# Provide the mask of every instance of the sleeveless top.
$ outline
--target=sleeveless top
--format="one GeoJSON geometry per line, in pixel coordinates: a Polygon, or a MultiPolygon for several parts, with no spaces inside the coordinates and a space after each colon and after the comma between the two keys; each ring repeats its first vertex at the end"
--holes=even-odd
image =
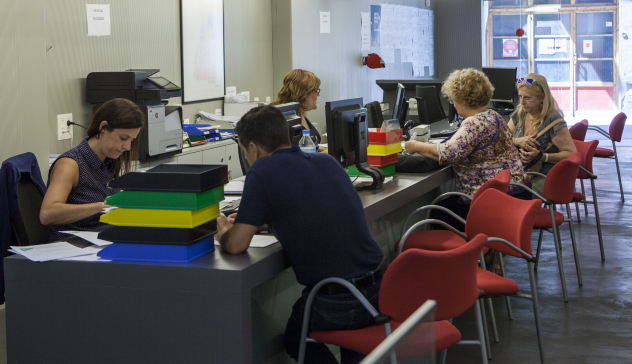
{"type": "MultiPolygon", "coordinates": [[[[49,176],[48,183],[50,183],[50,174],[56,162],[62,158],[71,158],[78,164],[79,170],[79,181],[77,186],[73,188],[68,196],[66,204],[85,204],[99,202],[104,202],[106,197],[121,191],[118,189],[107,187],[113,177],[112,170],[112,159],[106,157],[103,163],[92,150],[88,144],[86,137],[79,145],[63,154],[58,157],[49,170],[49,176]]],[[[59,231],[74,230],[91,230],[99,227],[105,225],[99,221],[101,212],[73,223],[61,225],[51,225],[49,238],[50,242],[64,239],[70,235],[62,233],[59,231]]]]}

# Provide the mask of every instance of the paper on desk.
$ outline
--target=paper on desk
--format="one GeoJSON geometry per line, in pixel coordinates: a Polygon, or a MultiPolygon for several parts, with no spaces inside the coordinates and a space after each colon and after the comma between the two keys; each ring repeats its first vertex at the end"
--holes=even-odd
{"type": "MultiPolygon", "coordinates": [[[[358,177],[357,179],[354,177],[350,177],[353,182],[354,186],[361,183],[372,183],[373,181],[371,177],[358,177]]],[[[391,182],[393,179],[393,177],[391,176],[385,178],[383,184],[386,183],[391,182]]]]}
{"type": "MultiPolygon", "coordinates": [[[[269,246],[278,242],[278,241],[274,235],[254,235],[249,246],[249,247],[260,248],[264,248],[269,246]]],[[[218,241],[216,239],[215,241],[215,245],[220,245],[218,241]]]]}
{"type": "Polygon", "coordinates": [[[101,246],[92,245],[81,249],[89,255],[84,255],[80,256],[65,258],[59,260],[78,261],[103,261],[107,262],[112,260],[103,259],[96,254],[105,247],[101,246]]]}
{"type": "Polygon", "coordinates": [[[98,246],[105,246],[111,244],[113,243],[111,242],[100,239],[98,239],[98,236],[99,232],[87,231],[60,231],[63,233],[74,235],[90,242],[98,246]]]}
{"type": "Polygon", "coordinates": [[[85,251],[85,250],[74,246],[66,242],[59,242],[55,243],[27,246],[11,246],[11,249],[17,253],[31,260],[40,262],[78,256],[91,254],[95,252],[91,251],[85,251]]]}
{"type": "Polygon", "coordinates": [[[233,195],[237,194],[239,195],[243,194],[243,191],[245,180],[234,179],[224,186],[224,193],[227,194],[233,194],[233,195]]]}

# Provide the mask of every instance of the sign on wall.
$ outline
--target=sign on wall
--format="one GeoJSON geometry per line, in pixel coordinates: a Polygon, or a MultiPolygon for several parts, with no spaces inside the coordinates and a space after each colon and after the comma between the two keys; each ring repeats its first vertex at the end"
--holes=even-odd
{"type": "Polygon", "coordinates": [[[181,46],[182,80],[182,100],[183,104],[221,99],[224,95],[225,85],[224,52],[224,31],[223,0],[181,0],[181,46]]]}

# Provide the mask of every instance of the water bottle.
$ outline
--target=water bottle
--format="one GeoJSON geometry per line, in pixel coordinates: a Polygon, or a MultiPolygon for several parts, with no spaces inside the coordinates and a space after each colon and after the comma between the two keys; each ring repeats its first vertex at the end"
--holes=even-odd
{"type": "Polygon", "coordinates": [[[314,142],[312,140],[310,136],[310,131],[306,129],[302,130],[303,135],[299,143],[300,150],[306,153],[315,153],[316,151],[316,146],[314,142]]]}

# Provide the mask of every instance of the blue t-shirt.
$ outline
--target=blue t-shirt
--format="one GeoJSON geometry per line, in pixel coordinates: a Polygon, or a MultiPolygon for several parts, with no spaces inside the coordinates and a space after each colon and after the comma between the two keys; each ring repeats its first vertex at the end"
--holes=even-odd
{"type": "Polygon", "coordinates": [[[258,226],[268,224],[283,247],[292,265],[299,283],[308,286],[314,285],[324,278],[335,277],[350,279],[364,276],[377,269],[383,258],[383,252],[369,233],[361,201],[347,174],[334,158],[326,154],[304,153],[297,147],[279,150],[256,161],[248,171],[238,213],[235,222],[258,226]]]}

